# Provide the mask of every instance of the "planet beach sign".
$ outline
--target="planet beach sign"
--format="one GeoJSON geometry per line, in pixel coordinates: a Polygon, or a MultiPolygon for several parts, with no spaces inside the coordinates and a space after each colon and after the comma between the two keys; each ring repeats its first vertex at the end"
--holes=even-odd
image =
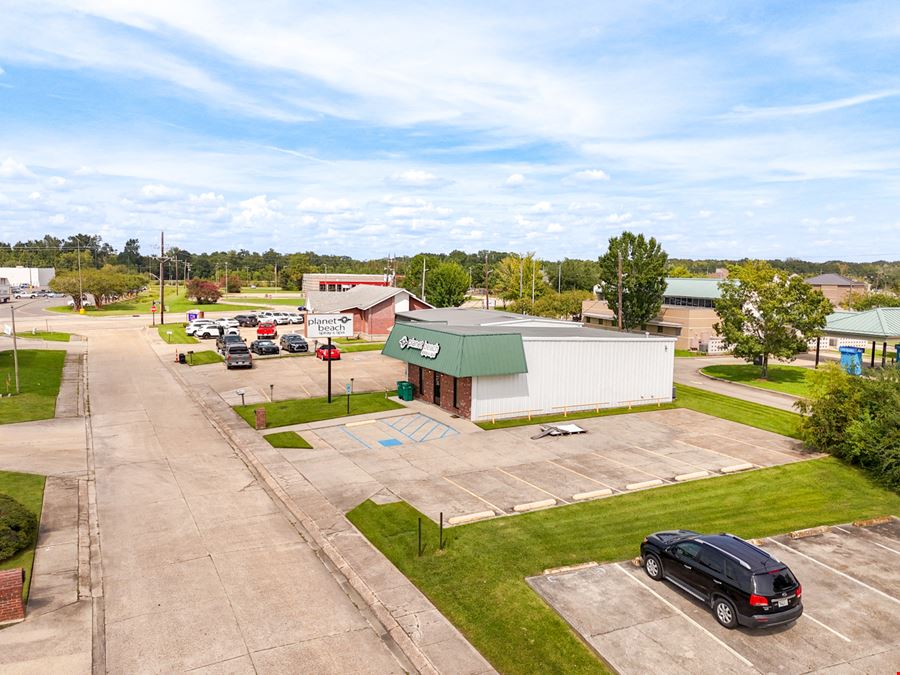
{"type": "Polygon", "coordinates": [[[418,351],[423,358],[435,359],[438,355],[441,347],[439,343],[402,335],[398,341],[398,345],[401,350],[411,349],[418,351]]]}

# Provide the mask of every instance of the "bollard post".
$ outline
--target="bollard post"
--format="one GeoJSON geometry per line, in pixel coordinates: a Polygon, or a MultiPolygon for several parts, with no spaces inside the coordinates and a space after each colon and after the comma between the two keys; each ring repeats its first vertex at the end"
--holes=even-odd
{"type": "Polygon", "coordinates": [[[270,402],[273,402],[274,400],[274,384],[270,384],[270,402]]]}
{"type": "Polygon", "coordinates": [[[439,547],[442,551],[444,547],[443,538],[443,514],[444,513],[440,512],[439,536],[439,547]]]}

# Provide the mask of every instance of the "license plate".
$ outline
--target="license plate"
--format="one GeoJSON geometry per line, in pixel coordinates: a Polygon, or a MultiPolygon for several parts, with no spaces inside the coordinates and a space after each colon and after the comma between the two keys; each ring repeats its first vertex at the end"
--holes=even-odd
{"type": "Polygon", "coordinates": [[[775,599],[774,603],[775,601],[776,606],[780,607],[784,607],[788,605],[791,599],[787,598],[783,598],[781,599],[775,599]]]}

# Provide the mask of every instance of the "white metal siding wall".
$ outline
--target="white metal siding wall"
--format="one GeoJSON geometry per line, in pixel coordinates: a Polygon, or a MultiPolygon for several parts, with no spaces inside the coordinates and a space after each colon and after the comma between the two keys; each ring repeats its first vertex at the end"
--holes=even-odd
{"type": "Polygon", "coordinates": [[[472,418],[515,417],[531,414],[543,414],[598,407],[619,407],[630,403],[671,401],[674,361],[674,338],[663,338],[612,340],[597,340],[524,337],[523,342],[529,373],[515,375],[473,378],[472,401],[472,418]]]}

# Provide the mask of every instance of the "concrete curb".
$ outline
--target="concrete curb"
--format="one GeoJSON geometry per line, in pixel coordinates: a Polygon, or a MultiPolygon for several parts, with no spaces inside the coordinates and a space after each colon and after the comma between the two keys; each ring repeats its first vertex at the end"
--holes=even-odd
{"type": "Polygon", "coordinates": [[[798,401],[804,398],[779,391],[758,387],[728,380],[704,373],[701,368],[696,371],[699,375],[711,380],[757,392],[770,393],[792,401],[798,401]]]}

